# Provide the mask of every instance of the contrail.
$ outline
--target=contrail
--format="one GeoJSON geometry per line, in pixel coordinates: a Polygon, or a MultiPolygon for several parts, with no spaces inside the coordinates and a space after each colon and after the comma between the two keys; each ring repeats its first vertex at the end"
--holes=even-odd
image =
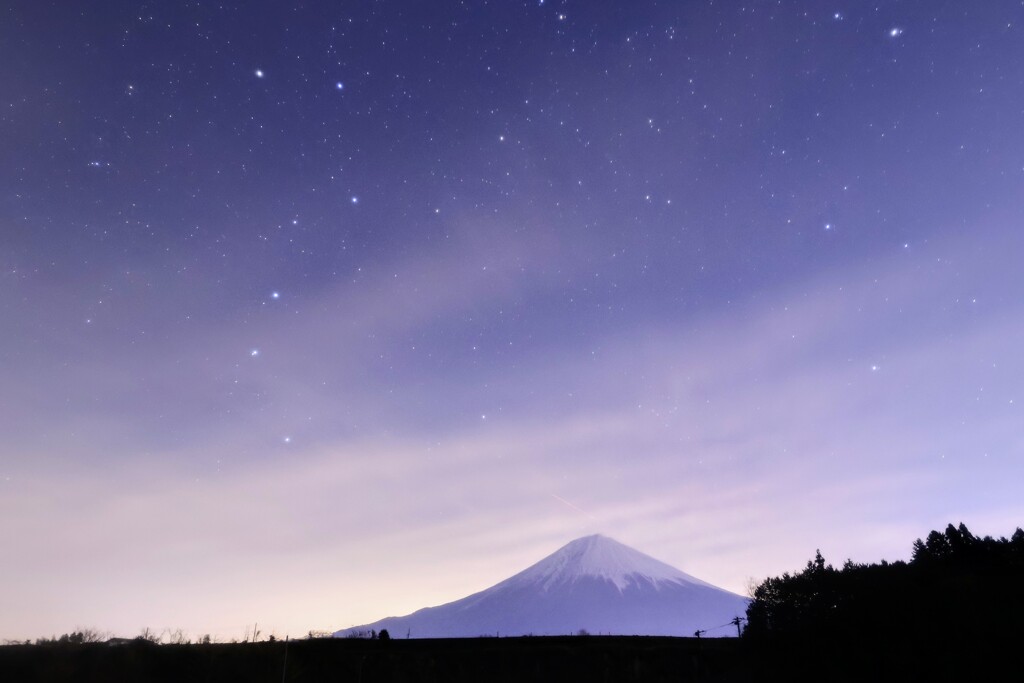
{"type": "Polygon", "coordinates": [[[576,511],[594,521],[598,521],[594,516],[567,500],[553,493],[549,494],[557,500],[576,511]]]}

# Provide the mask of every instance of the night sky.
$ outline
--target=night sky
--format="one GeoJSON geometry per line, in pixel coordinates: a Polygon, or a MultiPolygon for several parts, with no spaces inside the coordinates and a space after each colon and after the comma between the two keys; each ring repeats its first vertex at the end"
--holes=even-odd
{"type": "Polygon", "coordinates": [[[720,2],[634,0],[185,2],[9,0],[0,15],[0,638],[35,638],[87,626],[132,637],[145,627],[240,639],[251,623],[280,637],[348,626],[461,597],[503,579],[579,535],[602,532],[714,584],[744,594],[749,580],[801,568],[818,547],[833,562],[907,558],[914,537],[962,520],[976,533],[1009,534],[1024,518],[1024,4],[1016,1],[720,2]]]}

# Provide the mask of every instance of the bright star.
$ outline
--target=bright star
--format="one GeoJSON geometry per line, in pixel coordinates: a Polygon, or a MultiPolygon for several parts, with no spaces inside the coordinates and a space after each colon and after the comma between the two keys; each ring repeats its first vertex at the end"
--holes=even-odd
{"type": "Polygon", "coordinates": [[[274,299],[279,299],[281,294],[277,291],[273,291],[271,294],[271,298],[274,299]]]}
{"type": "Polygon", "coordinates": [[[257,78],[263,78],[264,76],[264,72],[259,69],[255,69],[255,74],[257,78]]]}
{"type": "Polygon", "coordinates": [[[352,196],[350,201],[351,201],[352,204],[358,204],[359,202],[359,198],[356,196],[352,196]]]}
{"type": "Polygon", "coordinates": [[[899,37],[903,33],[903,29],[899,27],[893,27],[889,32],[889,36],[893,38],[899,37]]]}
{"type": "Polygon", "coordinates": [[[257,349],[252,349],[250,352],[250,356],[253,357],[257,357],[260,355],[260,351],[257,349]]]}
{"type": "Polygon", "coordinates": [[[336,89],[340,91],[344,89],[344,85],[342,82],[338,81],[335,85],[336,89]]]}

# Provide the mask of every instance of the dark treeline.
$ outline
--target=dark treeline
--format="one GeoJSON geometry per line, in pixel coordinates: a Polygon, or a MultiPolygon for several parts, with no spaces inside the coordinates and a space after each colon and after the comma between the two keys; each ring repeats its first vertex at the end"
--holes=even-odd
{"type": "Polygon", "coordinates": [[[748,624],[744,640],[774,665],[802,668],[809,679],[814,672],[830,680],[853,680],[859,675],[909,676],[909,680],[950,680],[964,676],[973,678],[985,668],[995,669],[1006,663],[1019,675],[1022,667],[1015,653],[1024,629],[1024,532],[1019,527],[1010,539],[974,536],[962,523],[913,542],[911,560],[861,565],[848,561],[839,569],[827,563],[819,552],[799,573],[766,579],[757,587],[747,614],[748,624]]]}

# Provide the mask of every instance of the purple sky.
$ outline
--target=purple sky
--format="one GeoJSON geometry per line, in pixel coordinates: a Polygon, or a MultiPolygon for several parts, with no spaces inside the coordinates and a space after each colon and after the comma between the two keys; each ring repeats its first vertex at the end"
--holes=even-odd
{"type": "Polygon", "coordinates": [[[1020,2],[537,2],[77,3],[15,0],[0,10],[0,543],[0,639],[37,637],[89,626],[132,637],[145,627],[240,638],[252,622],[280,636],[344,627],[461,597],[503,579],[579,535],[602,532],[713,584],[743,593],[749,580],[800,568],[818,547],[833,562],[906,558],[913,539],[952,521],[999,536],[1024,523],[1024,9],[1020,2]]]}

